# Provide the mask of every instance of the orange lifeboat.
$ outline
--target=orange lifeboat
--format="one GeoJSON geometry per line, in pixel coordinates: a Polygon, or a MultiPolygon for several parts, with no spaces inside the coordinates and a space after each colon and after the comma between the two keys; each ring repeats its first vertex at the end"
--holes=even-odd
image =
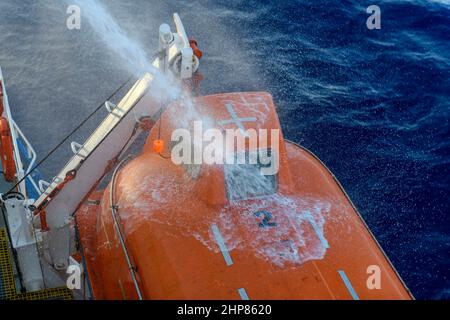
{"type": "MultiPolygon", "coordinates": [[[[182,103],[174,103],[168,107],[150,132],[146,145],[141,154],[117,170],[116,176],[105,190],[93,192],[75,215],[94,297],[98,299],[136,299],[141,296],[145,299],[412,299],[410,293],[372,235],[343,189],[323,163],[306,149],[279,136],[279,169],[277,173],[263,178],[252,175],[253,166],[246,171],[237,171],[226,164],[206,164],[176,165],[171,159],[171,133],[181,125],[172,120],[188,108],[182,103]]],[[[270,93],[257,92],[222,94],[195,98],[196,112],[206,118],[211,126],[223,131],[227,129],[281,129],[270,93]]],[[[252,148],[245,144],[245,152],[252,148]]]]}

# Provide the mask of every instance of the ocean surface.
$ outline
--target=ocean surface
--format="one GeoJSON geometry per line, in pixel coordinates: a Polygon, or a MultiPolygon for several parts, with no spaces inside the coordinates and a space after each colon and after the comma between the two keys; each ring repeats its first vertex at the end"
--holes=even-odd
{"type": "MultiPolygon", "coordinates": [[[[450,1],[411,0],[343,1],[304,0],[300,1],[192,1],[102,0],[104,4],[129,37],[140,43],[149,57],[156,53],[158,27],[161,22],[171,22],[171,13],[178,12],[184,21],[188,34],[196,38],[204,52],[201,69],[205,79],[202,83],[202,93],[258,90],[271,92],[276,103],[285,137],[305,146],[317,154],[339,179],[415,297],[421,299],[450,299],[450,1]],[[381,7],[381,30],[369,30],[366,26],[366,8],[373,3],[381,7]]],[[[42,157],[121,84],[132,74],[117,54],[107,47],[82,17],[80,30],[67,30],[66,23],[68,2],[57,0],[0,0],[0,61],[7,83],[10,102],[16,121],[42,157]]],[[[51,179],[69,158],[71,149],[66,145],[41,168],[44,176],[51,179]]],[[[104,114],[87,124],[84,133],[77,134],[73,140],[82,141],[104,114]]]]}

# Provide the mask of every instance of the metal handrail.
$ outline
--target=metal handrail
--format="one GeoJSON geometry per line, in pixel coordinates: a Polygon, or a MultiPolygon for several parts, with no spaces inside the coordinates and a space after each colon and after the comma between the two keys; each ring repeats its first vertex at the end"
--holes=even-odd
{"type": "MultiPolygon", "coordinates": [[[[24,176],[30,172],[34,165],[37,159],[37,155],[31,144],[14,120],[12,116],[9,104],[9,101],[1,67],[0,68],[0,79],[2,83],[3,87],[3,99],[4,111],[8,121],[10,125],[11,137],[13,145],[14,151],[14,160],[16,165],[17,175],[17,179],[20,181],[24,176]],[[19,138],[23,141],[30,157],[32,158],[26,170],[24,170],[22,160],[20,156],[20,151],[17,142],[19,138]]],[[[41,193],[36,183],[31,175],[27,177],[39,195],[41,193]]],[[[25,181],[19,185],[19,190],[22,194],[26,195],[26,186],[25,181]]]]}
{"type": "Polygon", "coordinates": [[[15,129],[19,135],[22,141],[24,142],[31,160],[26,170],[25,171],[26,174],[30,172],[34,165],[36,161],[37,157],[37,155],[34,149],[29,141],[23,133],[20,128],[12,118],[10,120],[12,123],[15,129]]]}
{"type": "MultiPolygon", "coordinates": [[[[16,132],[11,125],[11,135],[14,151],[14,158],[16,166],[18,180],[22,179],[23,173],[23,165],[20,156],[17,156],[17,152],[19,151],[17,144],[17,139],[16,132]]],[[[1,68],[0,66],[0,79],[3,85],[3,101],[4,111],[9,124],[12,119],[12,117],[9,105],[9,101],[6,88],[6,84],[5,84],[1,68]]],[[[19,184],[19,190],[22,194],[26,194],[26,188],[25,183],[19,184]]]]}
{"type": "MultiPolygon", "coordinates": [[[[23,133],[20,128],[12,118],[10,120],[13,128],[16,130],[21,139],[24,143],[27,150],[28,154],[31,159],[26,170],[24,172],[25,175],[29,173],[32,169],[37,159],[37,154],[29,141],[23,133]]],[[[37,192],[39,195],[42,193],[36,182],[30,174],[27,178],[31,183],[33,187],[37,192]]],[[[20,158],[20,151],[18,154],[17,151],[19,150],[15,151],[20,158]]]]}
{"type": "Polygon", "coordinates": [[[115,227],[118,234],[119,240],[126,259],[127,264],[138,296],[139,300],[143,299],[138,283],[135,272],[135,268],[132,263],[129,255],[121,229],[117,220],[117,207],[114,202],[114,193],[115,181],[117,173],[121,166],[131,158],[130,154],[122,160],[116,167],[114,171],[111,179],[110,196],[110,202],[111,212],[115,227]]]}

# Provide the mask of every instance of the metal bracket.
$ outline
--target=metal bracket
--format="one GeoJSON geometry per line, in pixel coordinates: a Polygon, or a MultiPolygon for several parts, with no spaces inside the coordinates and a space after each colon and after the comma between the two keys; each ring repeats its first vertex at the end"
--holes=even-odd
{"type": "Polygon", "coordinates": [[[86,156],[80,154],[80,151],[84,150],[84,146],[76,142],[72,142],[71,145],[72,152],[76,155],[81,156],[79,157],[85,158],[86,156]]]}
{"type": "Polygon", "coordinates": [[[40,189],[41,193],[44,193],[46,190],[51,184],[48,182],[44,180],[40,180],[38,183],[39,191],[40,189]]]}
{"type": "Polygon", "coordinates": [[[105,107],[110,114],[111,112],[112,114],[113,110],[118,106],[109,101],[106,101],[105,103],[105,107]]]}

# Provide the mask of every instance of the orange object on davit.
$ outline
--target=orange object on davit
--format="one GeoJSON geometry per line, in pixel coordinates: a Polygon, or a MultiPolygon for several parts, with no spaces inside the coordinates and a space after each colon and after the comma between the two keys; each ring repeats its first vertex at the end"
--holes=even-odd
{"type": "Polygon", "coordinates": [[[13,146],[10,128],[7,119],[3,117],[0,117],[0,153],[2,166],[3,170],[3,174],[6,181],[11,182],[14,180],[16,172],[16,166],[14,160],[13,146]]]}
{"type": "MultiPolygon", "coordinates": [[[[181,125],[174,120],[187,106],[175,102],[163,112],[159,137],[157,122],[152,130],[142,153],[124,166],[117,174],[115,181],[104,190],[91,193],[87,202],[77,211],[76,218],[94,296],[98,299],[137,299],[139,289],[144,299],[411,299],[412,297],[338,182],[325,166],[309,151],[279,136],[279,170],[277,174],[259,179],[250,172],[237,170],[233,165],[175,165],[170,158],[171,133],[181,125]],[[114,222],[116,216],[133,269],[130,271],[114,222]],[[160,139],[166,142],[160,154],[153,152],[153,142],[160,139]],[[114,199],[114,212],[111,212],[111,193],[114,199]],[[137,289],[133,282],[133,272],[136,277],[137,289]]],[[[222,130],[239,128],[276,129],[280,127],[271,96],[266,93],[233,93],[201,97],[194,100],[197,112],[207,119],[209,124],[222,130]]]]}

